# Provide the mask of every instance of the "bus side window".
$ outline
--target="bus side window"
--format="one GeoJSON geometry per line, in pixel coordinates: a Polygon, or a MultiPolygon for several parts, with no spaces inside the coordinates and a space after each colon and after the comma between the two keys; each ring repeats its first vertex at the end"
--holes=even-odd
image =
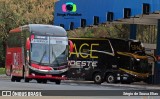
{"type": "Polygon", "coordinates": [[[7,41],[7,44],[9,48],[14,47],[21,47],[22,46],[21,43],[21,33],[12,33],[8,35],[10,36],[9,37],[7,41]]]}
{"type": "Polygon", "coordinates": [[[101,52],[102,51],[103,51],[107,52],[112,53],[111,45],[110,44],[108,40],[106,42],[102,44],[101,52]]]}

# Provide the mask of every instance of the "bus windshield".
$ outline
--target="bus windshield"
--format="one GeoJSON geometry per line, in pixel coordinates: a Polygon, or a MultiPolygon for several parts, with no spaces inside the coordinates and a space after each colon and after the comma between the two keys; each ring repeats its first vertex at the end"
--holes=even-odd
{"type": "Polygon", "coordinates": [[[68,52],[67,48],[67,44],[68,42],[66,37],[44,37],[46,36],[42,37],[42,36],[40,37],[39,35],[39,38],[35,38],[32,40],[31,41],[31,62],[36,64],[43,65],[56,67],[58,66],[67,65],[67,52],[68,52]]]}

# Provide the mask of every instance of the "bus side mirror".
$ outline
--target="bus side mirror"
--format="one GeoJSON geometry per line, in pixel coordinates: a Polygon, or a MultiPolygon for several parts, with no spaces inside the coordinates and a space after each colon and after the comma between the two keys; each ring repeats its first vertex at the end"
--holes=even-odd
{"type": "Polygon", "coordinates": [[[73,52],[73,50],[74,46],[72,41],[70,39],[69,41],[69,51],[72,52],[73,52]]]}
{"type": "Polygon", "coordinates": [[[26,45],[26,49],[29,50],[30,50],[30,40],[31,39],[27,38],[26,45]]]}

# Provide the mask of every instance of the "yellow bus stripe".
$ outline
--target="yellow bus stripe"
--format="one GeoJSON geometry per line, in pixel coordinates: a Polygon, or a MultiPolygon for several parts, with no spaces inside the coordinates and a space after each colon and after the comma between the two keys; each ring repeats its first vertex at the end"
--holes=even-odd
{"type": "Polygon", "coordinates": [[[145,78],[149,76],[149,73],[139,73],[129,70],[121,68],[119,68],[120,70],[132,75],[135,76],[142,78],[145,78]]]}
{"type": "Polygon", "coordinates": [[[125,52],[116,52],[121,55],[134,57],[136,59],[148,59],[148,57],[146,56],[141,56],[136,54],[125,52]]]}

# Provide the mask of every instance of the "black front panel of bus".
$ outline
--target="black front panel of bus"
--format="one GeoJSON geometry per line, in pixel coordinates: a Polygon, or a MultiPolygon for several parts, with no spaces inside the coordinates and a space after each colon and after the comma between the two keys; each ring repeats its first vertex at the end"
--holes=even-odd
{"type": "Polygon", "coordinates": [[[70,67],[72,68],[69,69],[68,76],[70,78],[86,78],[87,80],[87,76],[90,77],[92,77],[92,73],[97,70],[104,72],[106,71],[106,69],[112,68],[112,65],[117,65],[116,60],[116,58],[111,55],[106,54],[105,52],[107,52],[111,54],[113,54],[109,41],[106,39],[107,40],[95,39],[69,39],[73,42],[74,46],[74,50],[73,52],[69,54],[69,65],[75,65],[70,67]]]}

